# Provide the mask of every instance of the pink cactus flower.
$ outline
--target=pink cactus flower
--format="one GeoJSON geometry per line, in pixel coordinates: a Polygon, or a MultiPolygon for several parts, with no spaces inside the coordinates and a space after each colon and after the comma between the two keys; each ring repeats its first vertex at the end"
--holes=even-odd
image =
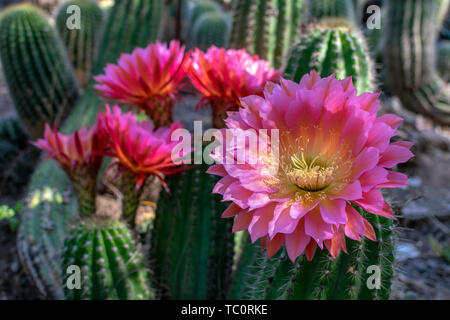
{"type": "Polygon", "coordinates": [[[198,49],[193,52],[191,66],[188,76],[192,83],[204,96],[198,106],[208,103],[212,104],[213,112],[213,125],[216,127],[223,127],[223,119],[226,115],[226,110],[236,110],[241,105],[240,98],[250,95],[262,95],[263,90],[267,81],[274,81],[280,76],[280,72],[271,68],[268,61],[259,60],[258,56],[251,56],[244,49],[238,50],[219,48],[212,46],[205,53],[198,49]]]}
{"type": "MultiPolygon", "coordinates": [[[[99,128],[99,134],[106,142],[106,148],[105,155],[115,158],[117,160],[114,164],[119,166],[120,171],[126,171],[134,173],[137,178],[137,188],[143,183],[148,175],[153,175],[159,178],[165,186],[164,175],[170,175],[175,174],[185,169],[180,167],[179,159],[172,159],[172,150],[178,143],[178,141],[171,141],[171,136],[174,130],[183,128],[179,122],[171,124],[170,128],[162,127],[155,129],[153,125],[150,121],[144,121],[138,122],[136,115],[132,112],[122,113],[118,106],[110,107],[106,104],[106,111],[99,114],[97,118],[97,124],[99,128]]],[[[179,155],[180,158],[187,155],[181,151],[179,155]]]]}
{"type": "Polygon", "coordinates": [[[239,148],[249,151],[244,163],[239,164],[235,161],[225,161],[217,152],[213,157],[220,163],[210,167],[209,173],[222,176],[212,192],[223,194],[223,201],[232,201],[222,217],[235,217],[233,231],[248,230],[253,242],[260,239],[270,258],[284,244],[292,262],[304,252],[309,260],[313,258],[317,245],[322,249],[324,245],[335,258],[342,248],[346,252],[345,237],[360,241],[363,236],[376,241],[375,231],[370,223],[353,208],[352,203],[373,214],[389,218],[393,216],[393,211],[383,198],[380,189],[400,187],[407,184],[407,176],[389,169],[400,163],[408,161],[413,155],[409,149],[413,144],[405,141],[390,143],[402,119],[392,114],[388,114],[377,117],[379,102],[377,93],[367,93],[357,96],[350,77],[339,81],[333,76],[322,78],[313,70],[298,83],[281,79],[279,86],[269,82],[264,91],[264,97],[252,95],[241,99],[242,108],[230,114],[225,121],[229,129],[253,130],[264,142],[269,139],[262,134],[273,135],[271,129],[278,129],[279,156],[275,158],[272,153],[261,155],[249,149],[249,144],[226,147],[227,154],[235,155],[239,148]]]}
{"type": "Polygon", "coordinates": [[[172,121],[172,109],[175,98],[189,67],[189,60],[188,55],[184,55],[185,47],[180,45],[178,41],[172,40],[168,46],[159,42],[150,45],[146,48],[137,48],[130,54],[122,54],[117,65],[108,64],[105,70],[105,74],[93,78],[100,83],[94,86],[103,97],[114,100],[122,104],[135,106],[146,112],[150,116],[157,127],[164,126],[169,126],[172,121]]]}
{"type": "Polygon", "coordinates": [[[79,211],[81,215],[87,215],[95,213],[95,206],[96,184],[98,172],[102,162],[104,144],[97,134],[97,127],[95,126],[90,129],[84,127],[72,134],[66,135],[58,132],[55,125],[52,131],[47,123],[44,133],[44,138],[31,143],[35,146],[47,152],[49,157],[55,159],[70,178],[76,196],[77,196],[79,207],[79,211]]]}

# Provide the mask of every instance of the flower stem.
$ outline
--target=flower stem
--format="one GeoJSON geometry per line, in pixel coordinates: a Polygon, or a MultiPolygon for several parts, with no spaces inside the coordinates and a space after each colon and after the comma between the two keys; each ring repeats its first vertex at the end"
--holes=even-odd
{"type": "Polygon", "coordinates": [[[145,109],[148,116],[150,117],[154,124],[155,128],[164,127],[162,126],[169,127],[173,121],[172,114],[173,105],[174,103],[172,97],[167,97],[163,99],[154,99],[148,103],[148,107],[145,109]]]}
{"type": "Polygon", "coordinates": [[[95,214],[96,210],[96,187],[97,175],[92,173],[72,171],[69,175],[74,192],[78,202],[78,208],[80,216],[84,217],[95,214]]]}
{"type": "Polygon", "coordinates": [[[126,171],[122,173],[121,181],[122,179],[121,187],[121,191],[123,195],[122,204],[122,214],[124,219],[133,230],[135,226],[135,221],[137,210],[139,206],[139,201],[143,188],[136,189],[137,181],[137,176],[132,172],[126,171]]]}

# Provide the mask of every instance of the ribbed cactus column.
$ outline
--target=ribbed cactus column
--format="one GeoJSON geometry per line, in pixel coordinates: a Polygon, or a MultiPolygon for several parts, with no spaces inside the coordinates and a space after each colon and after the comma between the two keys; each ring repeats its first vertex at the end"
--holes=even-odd
{"type": "Polygon", "coordinates": [[[370,214],[358,209],[373,226],[377,237],[377,243],[366,238],[359,242],[347,239],[348,254],[341,252],[335,260],[326,250],[317,250],[312,261],[308,262],[305,256],[300,256],[293,264],[289,259],[284,249],[268,260],[265,253],[261,251],[257,243],[253,244],[247,239],[246,245],[240,259],[228,297],[230,299],[351,299],[365,300],[376,299],[388,299],[389,295],[393,272],[393,251],[394,247],[393,226],[392,220],[370,214]],[[378,274],[379,278],[375,279],[378,274]]]}
{"type": "Polygon", "coordinates": [[[71,266],[79,267],[81,272],[80,288],[72,287],[77,284],[70,281],[71,272],[67,272],[63,285],[65,292],[66,298],[76,300],[84,299],[101,300],[111,299],[148,300],[154,297],[149,284],[149,274],[142,255],[138,249],[130,231],[125,225],[117,221],[93,220],[83,220],[72,228],[65,241],[63,253],[63,270],[66,271],[71,266]]]}
{"type": "Polygon", "coordinates": [[[71,62],[74,68],[76,75],[81,87],[86,88],[91,75],[94,59],[96,55],[99,38],[101,34],[103,13],[95,0],[71,0],[64,3],[58,10],[56,18],[56,27],[63,42],[66,48],[71,62]],[[72,15],[80,13],[79,24],[79,28],[70,25],[72,15]],[[73,8],[78,8],[79,11],[73,11],[73,8]]]}
{"type": "Polygon", "coordinates": [[[299,42],[293,46],[285,71],[284,77],[297,82],[306,74],[315,69],[323,78],[335,73],[337,79],[343,79],[347,77],[352,76],[353,83],[358,93],[361,93],[374,90],[372,64],[367,51],[362,37],[358,32],[350,30],[346,27],[315,27],[310,32],[302,36],[299,42]]]}
{"type": "Polygon", "coordinates": [[[444,124],[450,124],[450,92],[443,82],[438,76],[435,65],[436,59],[436,43],[439,27],[436,23],[436,19],[439,15],[439,10],[447,10],[449,0],[443,1],[445,6],[437,0],[406,0],[404,1],[389,1],[387,8],[387,19],[386,28],[383,33],[385,37],[385,57],[386,81],[389,91],[399,97],[405,108],[426,115],[444,124]]]}
{"type": "Polygon", "coordinates": [[[352,0],[306,0],[306,8],[308,20],[313,21],[319,21],[323,19],[332,18],[339,18],[350,21],[351,23],[355,23],[355,10],[354,5],[352,0]]]}
{"type": "Polygon", "coordinates": [[[245,48],[250,54],[256,54],[263,59],[269,60],[273,66],[279,68],[282,64],[290,46],[296,41],[300,32],[300,25],[303,18],[303,0],[244,0],[244,1],[234,1],[232,29],[230,34],[229,47],[238,49],[245,48]]]}
{"type": "MultiPolygon", "coordinates": [[[[39,165],[31,180],[28,190],[30,196],[36,190],[47,188],[57,190],[68,195],[63,203],[45,202],[38,205],[30,205],[25,208],[19,229],[18,242],[18,249],[21,260],[30,278],[37,288],[42,296],[48,298],[63,298],[61,265],[60,254],[62,250],[66,229],[70,222],[78,213],[77,202],[66,176],[53,160],[39,165]]],[[[99,74],[107,63],[116,61],[122,52],[130,52],[136,47],[144,47],[156,40],[160,32],[160,26],[163,15],[163,2],[158,0],[116,0],[114,6],[110,9],[100,44],[98,56],[94,65],[93,74],[99,74]]],[[[90,86],[65,123],[63,131],[70,133],[84,125],[91,124],[95,120],[96,114],[101,110],[102,102],[90,86]]]]}
{"type": "Polygon", "coordinates": [[[78,96],[78,90],[73,71],[64,48],[55,31],[50,25],[44,13],[32,5],[25,4],[10,7],[0,14],[0,56],[9,91],[21,120],[32,138],[41,137],[46,122],[50,123],[55,122],[59,124],[72,109],[78,96]]]}
{"type": "Polygon", "coordinates": [[[438,43],[438,50],[437,65],[438,71],[443,80],[447,82],[450,82],[450,40],[444,40],[438,43]]]}
{"type": "Polygon", "coordinates": [[[220,196],[211,194],[212,189],[217,180],[214,176],[206,174],[207,165],[202,165],[176,176],[168,178],[171,195],[163,192],[158,204],[151,243],[151,267],[154,273],[156,286],[160,296],[164,298],[177,299],[209,299],[224,298],[230,281],[233,256],[233,236],[231,231],[232,220],[219,218],[227,205],[221,203],[220,196]]]}
{"type": "Polygon", "coordinates": [[[210,12],[204,14],[198,19],[193,28],[194,32],[194,45],[202,50],[207,50],[210,46],[214,45],[218,47],[226,47],[228,38],[229,28],[229,22],[227,17],[222,13],[214,12],[210,12]]]}

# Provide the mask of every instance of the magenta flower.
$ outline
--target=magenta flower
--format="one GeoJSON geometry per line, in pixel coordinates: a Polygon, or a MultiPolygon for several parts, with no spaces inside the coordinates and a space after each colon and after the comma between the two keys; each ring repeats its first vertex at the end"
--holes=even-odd
{"type": "Polygon", "coordinates": [[[159,42],[150,45],[146,48],[137,48],[130,54],[122,54],[117,65],[108,64],[105,70],[105,75],[100,75],[93,78],[100,84],[94,86],[103,97],[114,100],[122,104],[127,105],[135,106],[144,111],[150,116],[157,127],[170,125],[172,121],[172,109],[175,98],[189,67],[189,59],[184,54],[185,49],[178,41],[172,40],[168,46],[159,42]]]}
{"type": "Polygon", "coordinates": [[[220,163],[209,168],[209,173],[222,176],[212,192],[223,194],[223,201],[232,201],[222,217],[235,217],[233,231],[248,230],[254,243],[258,238],[270,257],[285,244],[289,258],[293,261],[304,252],[310,261],[318,245],[322,250],[324,244],[334,258],[342,250],[346,250],[345,237],[360,241],[363,236],[376,241],[373,227],[350,204],[358,205],[371,213],[389,218],[393,216],[393,211],[383,198],[380,189],[399,187],[407,184],[407,176],[388,169],[413,157],[409,149],[413,143],[403,141],[390,143],[402,119],[391,114],[376,117],[379,106],[378,93],[367,93],[357,96],[350,77],[340,81],[331,76],[323,79],[314,71],[303,77],[299,84],[283,79],[278,86],[269,82],[264,91],[264,97],[250,96],[241,99],[242,108],[232,113],[225,121],[228,128],[255,131],[260,140],[269,141],[274,133],[271,129],[279,129],[279,157],[275,153],[259,154],[250,149],[248,143],[243,146],[226,146],[227,154],[235,157],[240,147],[248,152],[244,163],[239,164],[235,161],[222,162],[223,157],[217,154],[213,156],[220,163]]]}
{"type": "Polygon", "coordinates": [[[192,55],[191,67],[189,71],[188,76],[193,85],[202,93],[203,97],[199,105],[206,103],[210,103],[214,113],[218,119],[213,123],[215,127],[223,127],[223,119],[227,110],[236,110],[240,105],[240,98],[250,95],[262,95],[263,89],[268,81],[275,81],[281,73],[271,68],[268,61],[261,60],[256,56],[251,56],[243,49],[239,50],[219,48],[212,46],[205,53],[198,49],[195,50],[192,55]]]}

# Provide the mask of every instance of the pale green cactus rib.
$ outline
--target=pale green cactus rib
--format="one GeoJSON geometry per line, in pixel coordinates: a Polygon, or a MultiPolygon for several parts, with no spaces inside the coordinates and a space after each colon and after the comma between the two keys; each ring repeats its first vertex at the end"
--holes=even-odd
{"type": "Polygon", "coordinates": [[[214,12],[210,12],[204,14],[198,18],[193,28],[194,39],[194,43],[195,47],[205,51],[213,45],[217,47],[226,47],[228,38],[229,27],[229,23],[228,18],[225,14],[221,13],[214,12]]]}

